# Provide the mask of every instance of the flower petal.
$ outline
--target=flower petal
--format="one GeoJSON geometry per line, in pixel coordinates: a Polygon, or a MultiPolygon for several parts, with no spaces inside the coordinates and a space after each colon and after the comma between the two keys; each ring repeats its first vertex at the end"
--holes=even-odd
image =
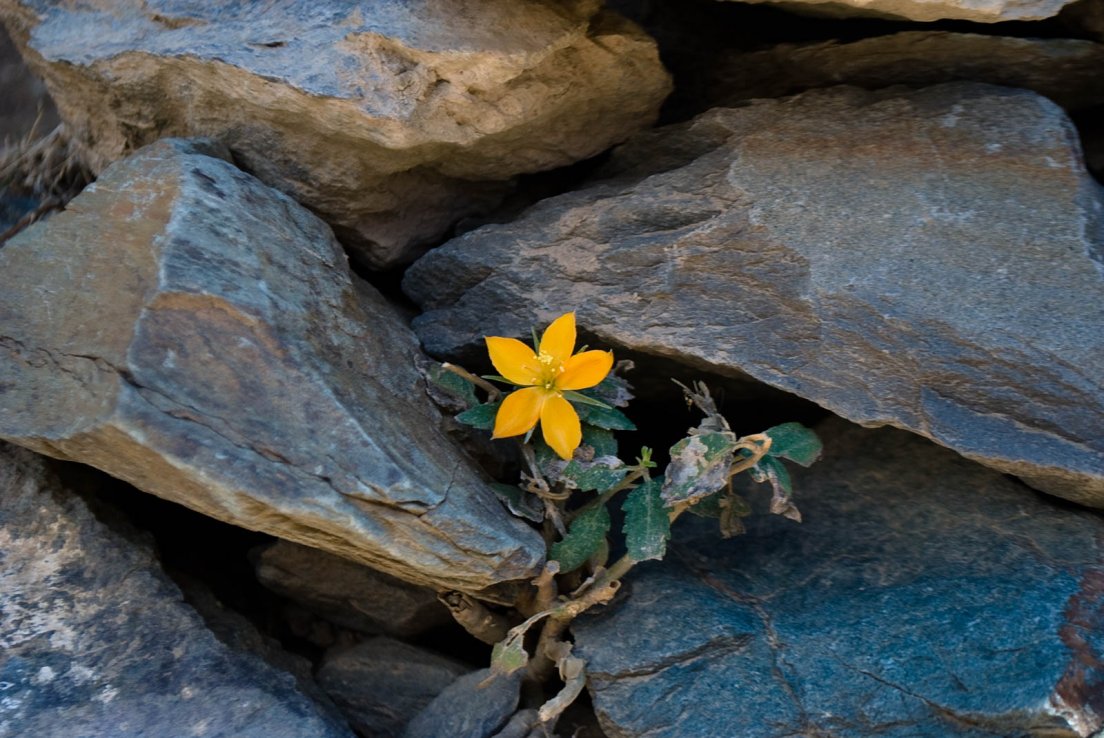
{"type": "Polygon", "coordinates": [[[539,349],[541,353],[552,357],[554,366],[559,366],[569,358],[573,352],[576,340],[576,325],[574,312],[569,312],[553,321],[545,331],[541,339],[539,349]]]}
{"type": "Polygon", "coordinates": [[[532,349],[517,339],[489,336],[485,340],[492,363],[499,374],[514,384],[523,385],[534,385],[540,383],[541,373],[541,366],[532,349]]]}
{"type": "Polygon", "coordinates": [[[547,397],[540,412],[540,417],[543,436],[546,443],[563,459],[570,460],[576,448],[580,445],[582,437],[580,420],[575,410],[567,400],[557,394],[547,397]]]}
{"type": "Polygon", "coordinates": [[[508,395],[503,401],[496,415],[492,438],[505,438],[524,434],[533,428],[536,424],[548,397],[548,392],[542,388],[528,387],[516,391],[508,395]]]}
{"type": "Polygon", "coordinates": [[[561,390],[578,390],[592,387],[600,383],[608,374],[612,368],[614,359],[611,351],[592,350],[575,355],[566,360],[563,366],[563,371],[556,379],[556,387],[561,390]]]}

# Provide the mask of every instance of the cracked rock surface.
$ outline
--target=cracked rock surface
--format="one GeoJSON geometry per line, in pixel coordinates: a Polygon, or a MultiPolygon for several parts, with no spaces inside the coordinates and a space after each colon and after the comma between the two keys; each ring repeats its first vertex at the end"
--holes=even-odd
{"type": "Polygon", "coordinates": [[[27,230],[0,249],[0,437],[53,456],[93,465],[142,489],[232,524],[312,546],[422,584],[473,591],[532,575],[544,557],[538,534],[506,513],[467,460],[440,431],[416,365],[421,360],[413,334],[373,289],[354,279],[330,230],[313,214],[231,165],[226,150],[214,143],[166,139],[113,166],[56,216],[27,230]]]}
{"type": "Polygon", "coordinates": [[[350,730],[301,693],[292,674],[271,667],[258,656],[232,648],[217,639],[161,570],[148,545],[130,539],[101,522],[47,459],[0,442],[0,737],[47,736],[54,738],[90,738],[102,736],[206,736],[210,738],[353,738],[350,730]]]}
{"type": "Polygon", "coordinates": [[[712,519],[679,520],[666,561],[641,566],[627,579],[626,593],[608,608],[575,622],[576,653],[588,661],[589,686],[603,727],[610,736],[780,738],[799,735],[823,738],[1007,738],[1011,736],[1089,736],[1104,727],[1104,651],[1099,635],[1104,624],[1104,523],[1098,513],[1060,507],[1016,482],[963,459],[920,438],[891,429],[863,430],[836,420],[817,429],[826,442],[825,459],[796,475],[797,501],[805,518],[803,525],[763,514],[749,518],[748,535],[722,541],[712,519]]]}
{"type": "Polygon", "coordinates": [[[416,262],[404,279],[404,290],[426,310],[413,324],[428,352],[461,360],[474,354],[480,334],[521,336],[565,310],[576,309],[595,341],[732,377],[752,377],[820,404],[860,425],[893,425],[924,435],[994,469],[1019,475],[1035,487],[1089,505],[1104,507],[1104,390],[1099,369],[1104,365],[1104,190],[1086,173],[1075,131],[1059,107],[1029,91],[958,82],[910,92],[834,88],[705,113],[692,121],[640,135],[615,152],[603,175],[587,188],[543,201],[512,223],[486,226],[452,240],[416,262]]]}
{"type": "Polygon", "coordinates": [[[409,260],[463,216],[489,208],[505,193],[504,181],[519,174],[561,167],[599,153],[651,123],[671,85],[652,40],[634,25],[590,0],[549,3],[535,0],[388,0],[367,5],[307,0],[279,3],[180,3],[173,0],[116,0],[88,4],[3,0],[0,15],[50,89],[65,120],[84,135],[95,170],[165,136],[211,136],[227,144],[242,167],[324,216],[367,266],[384,269],[409,260]]]}

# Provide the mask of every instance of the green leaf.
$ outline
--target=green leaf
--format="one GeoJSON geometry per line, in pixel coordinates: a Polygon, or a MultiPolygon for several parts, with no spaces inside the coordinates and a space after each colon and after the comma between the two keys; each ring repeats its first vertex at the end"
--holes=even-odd
{"type": "Polygon", "coordinates": [[[617,485],[627,475],[628,470],[623,463],[615,457],[603,456],[587,462],[573,460],[566,465],[560,473],[560,477],[572,481],[580,491],[603,491],[617,485]]]}
{"type": "Polygon", "coordinates": [[[562,540],[555,543],[550,547],[549,557],[559,563],[561,574],[573,571],[583,565],[601,546],[610,528],[611,520],[606,506],[602,505],[588,510],[577,517],[571,524],[567,534],[562,540]]]}
{"type": "Polygon", "coordinates": [[[677,502],[691,502],[712,494],[726,485],[733,462],[736,439],[734,433],[723,431],[692,434],[675,444],[670,451],[671,461],[667,468],[662,494],[664,501],[670,505],[677,502]]]}
{"type": "Polygon", "coordinates": [[[697,516],[707,518],[720,518],[722,513],[721,500],[723,496],[723,491],[721,491],[701,498],[695,504],[688,508],[688,512],[697,516]]]}
{"type": "Polygon", "coordinates": [[[801,523],[801,514],[791,500],[793,489],[792,479],[784,464],[778,459],[767,455],[753,469],[753,477],[758,481],[769,481],[773,490],[772,498],[770,504],[770,512],[801,523]]]}
{"type": "Polygon", "coordinates": [[[493,646],[491,658],[491,672],[502,675],[509,675],[525,667],[529,659],[529,654],[524,650],[523,638],[509,637],[493,646]]]}
{"type": "Polygon", "coordinates": [[[822,451],[822,444],[815,432],[799,423],[795,422],[790,422],[770,428],[764,433],[772,439],[771,447],[768,452],[768,456],[786,458],[806,468],[816,461],[822,451]]]}
{"type": "Polygon", "coordinates": [[[499,483],[492,483],[491,488],[499,498],[515,516],[527,519],[536,523],[541,523],[544,519],[544,511],[539,499],[534,495],[514,485],[499,483]]]}
{"type": "Polygon", "coordinates": [[[631,420],[620,411],[614,408],[603,408],[587,405],[574,405],[576,410],[583,423],[610,430],[625,430],[630,431],[637,429],[631,420]]]}
{"type": "Polygon", "coordinates": [[[670,535],[670,521],[668,515],[668,509],[661,496],[662,482],[661,478],[654,478],[642,484],[630,493],[625,500],[622,508],[625,514],[625,519],[622,530],[625,535],[627,553],[638,561],[663,558],[670,535]]]}
{"type": "Polygon", "coordinates": [[[454,418],[459,422],[481,430],[492,430],[494,426],[496,416],[501,402],[479,404],[455,416],[454,418]]]}
{"type": "Polygon", "coordinates": [[[480,403],[476,395],[472,384],[457,374],[444,368],[441,364],[432,364],[426,374],[428,381],[461,403],[461,407],[470,408],[480,403]]]}
{"type": "Polygon", "coordinates": [[[609,430],[587,425],[583,425],[582,430],[582,443],[593,448],[596,457],[607,456],[612,456],[616,457],[618,453],[618,443],[613,433],[609,430]]]}
{"type": "Polygon", "coordinates": [[[612,409],[610,405],[588,396],[578,391],[564,390],[562,394],[564,398],[572,402],[577,402],[588,406],[608,409],[612,409]]]}

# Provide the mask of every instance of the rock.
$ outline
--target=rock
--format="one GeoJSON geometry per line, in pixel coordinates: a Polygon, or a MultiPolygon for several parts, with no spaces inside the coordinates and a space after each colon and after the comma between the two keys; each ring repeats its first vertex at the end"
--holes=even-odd
{"type": "Polygon", "coordinates": [[[459,678],[443,691],[407,725],[403,738],[438,738],[443,735],[452,738],[490,738],[506,727],[518,704],[522,671],[509,676],[494,676],[489,669],[481,669],[459,678]]]}
{"type": "Polygon", "coordinates": [[[70,738],[204,735],[210,737],[293,738],[306,735],[333,738],[352,735],[345,726],[330,720],[297,690],[294,678],[248,653],[235,651],[217,640],[160,569],[148,547],[123,537],[98,520],[80,497],[64,485],[50,464],[29,452],[0,443],[0,711],[0,737],[43,736],[70,738]]]}
{"type": "Polygon", "coordinates": [[[386,637],[376,637],[353,647],[327,654],[317,676],[320,684],[345,712],[352,726],[363,735],[381,738],[402,735],[404,727],[441,692],[470,670],[462,664],[427,651],[386,637]]]}
{"type": "Polygon", "coordinates": [[[838,88],[706,113],[693,121],[642,135],[616,152],[603,179],[583,190],[543,201],[513,223],[483,227],[451,241],[418,261],[406,274],[404,290],[427,311],[413,323],[429,353],[461,360],[477,353],[479,335],[523,335],[565,310],[577,309],[590,343],[679,361],[693,368],[734,377],[749,376],[801,396],[863,425],[891,425],[915,431],[995,469],[1022,476],[1033,486],[1085,504],[1104,507],[1104,397],[1097,370],[1104,362],[1104,190],[1086,174],[1075,130],[1055,104],[1029,92],[960,82],[911,92],[838,88]]]}
{"type": "Polygon", "coordinates": [[[1082,34],[1100,41],[1104,42],[1104,0],[1078,0],[1065,6],[1059,15],[1059,19],[1073,34],[1082,34]]]}
{"type": "Polygon", "coordinates": [[[356,563],[319,550],[281,540],[256,553],[255,566],[258,580],[266,587],[281,595],[303,604],[311,611],[328,620],[343,627],[369,633],[381,633],[402,637],[415,636],[433,627],[452,622],[452,618],[433,590],[409,584],[356,563]]]}
{"type": "Polygon", "coordinates": [[[753,515],[747,535],[722,541],[712,519],[679,520],[665,561],[638,567],[627,579],[627,593],[605,610],[575,621],[576,654],[588,661],[589,686],[600,721],[610,737],[738,735],[747,738],[817,735],[928,738],[1046,735],[1087,736],[1104,726],[1104,645],[1096,635],[1104,624],[1104,525],[1098,515],[1057,505],[1016,483],[916,437],[892,429],[864,430],[833,420],[818,430],[827,443],[824,460],[796,475],[797,500],[806,521],[801,526],[777,516],[753,515]]]}
{"type": "Polygon", "coordinates": [[[836,17],[869,17],[930,22],[940,20],[964,20],[982,23],[1040,20],[1055,16],[1070,0],[997,0],[992,2],[985,0],[781,0],[740,0],[752,3],[769,2],[791,12],[836,17]]]}
{"type": "Polygon", "coordinates": [[[57,111],[47,92],[44,84],[30,72],[8,34],[0,26],[0,88],[5,104],[0,111],[0,152],[8,145],[36,132],[41,135],[53,129],[59,122],[57,111]]]}
{"type": "Polygon", "coordinates": [[[413,335],[373,289],[352,279],[339,246],[324,223],[288,198],[236,169],[217,144],[166,139],[111,167],[60,214],[21,233],[0,250],[0,436],[49,455],[93,465],[142,489],[223,521],[328,551],[420,584],[473,591],[533,575],[544,558],[540,535],[506,513],[471,465],[440,431],[415,364],[421,360],[413,335]]]}
{"type": "Polygon", "coordinates": [[[227,144],[242,167],[324,216],[367,266],[383,269],[409,260],[463,215],[489,208],[505,191],[503,182],[518,174],[563,166],[599,153],[651,123],[670,86],[652,41],[640,29],[591,0],[569,0],[552,4],[535,0],[469,0],[446,4],[409,0],[364,9],[344,3],[300,1],[275,6],[182,4],[168,0],[112,0],[92,6],[59,5],[47,0],[4,0],[0,13],[30,62],[46,80],[65,119],[84,132],[96,171],[133,150],[165,136],[211,136],[227,144]]]}
{"type": "Polygon", "coordinates": [[[712,60],[706,75],[698,81],[700,99],[710,101],[708,107],[727,106],[752,98],[785,96],[810,89],[847,84],[874,90],[899,84],[920,87],[963,79],[1029,89],[1052,99],[1069,112],[1104,104],[1104,87],[1100,83],[1100,71],[1104,66],[1104,45],[1085,40],[1020,38],[963,33],[915,31],[872,37],[848,43],[834,41],[812,44],[781,44],[765,50],[745,53],[727,52],[712,60]]]}

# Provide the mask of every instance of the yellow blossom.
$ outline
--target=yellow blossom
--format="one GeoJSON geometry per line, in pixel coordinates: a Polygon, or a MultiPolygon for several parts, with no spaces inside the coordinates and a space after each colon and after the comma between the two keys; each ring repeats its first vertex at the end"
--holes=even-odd
{"type": "Polygon", "coordinates": [[[541,338],[537,352],[517,339],[491,336],[485,339],[492,363],[501,376],[521,388],[508,395],[503,401],[496,416],[492,438],[504,438],[528,433],[540,421],[544,440],[562,459],[570,459],[581,441],[581,426],[578,414],[562,393],[593,387],[602,381],[613,367],[613,352],[596,350],[586,351],[573,355],[576,338],[575,314],[571,312],[556,319],[546,330],[541,338]]]}

